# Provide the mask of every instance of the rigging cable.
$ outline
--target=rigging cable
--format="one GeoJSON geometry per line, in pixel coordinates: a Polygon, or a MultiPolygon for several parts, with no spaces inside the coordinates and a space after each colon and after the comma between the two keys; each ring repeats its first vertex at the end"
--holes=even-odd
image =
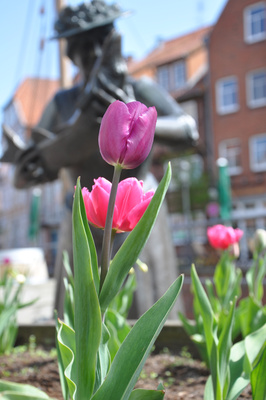
{"type": "Polygon", "coordinates": [[[38,103],[37,98],[38,100],[38,94],[40,87],[40,74],[41,70],[44,51],[45,45],[45,35],[47,23],[47,18],[43,17],[46,16],[45,7],[45,0],[41,0],[41,4],[39,9],[40,17],[40,21],[39,42],[39,47],[37,55],[37,64],[35,80],[34,79],[35,83],[32,93],[32,97],[31,102],[32,106],[30,109],[32,113],[32,117],[33,116],[36,109],[36,107],[38,103]]]}
{"type": "MultiPolygon", "coordinates": [[[[27,9],[25,22],[24,26],[23,33],[21,36],[20,52],[19,52],[17,65],[15,71],[15,76],[13,81],[15,82],[15,87],[16,88],[20,80],[20,76],[19,78],[20,73],[23,69],[23,65],[25,64],[25,58],[26,60],[25,53],[26,55],[25,48],[25,43],[28,43],[27,37],[29,37],[29,26],[31,26],[30,22],[31,20],[32,11],[31,2],[32,1],[28,0],[28,5],[27,9]]],[[[14,93],[15,91],[15,89],[14,88],[14,93]]]]}

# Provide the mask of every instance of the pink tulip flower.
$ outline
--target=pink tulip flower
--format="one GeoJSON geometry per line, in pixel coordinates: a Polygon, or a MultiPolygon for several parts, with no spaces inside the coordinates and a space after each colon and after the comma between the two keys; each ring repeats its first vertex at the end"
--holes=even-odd
{"type": "Polygon", "coordinates": [[[212,247],[216,249],[220,249],[224,250],[228,248],[229,246],[234,245],[234,244],[239,242],[239,241],[243,235],[243,231],[239,229],[235,229],[231,227],[227,227],[223,225],[219,224],[214,226],[207,229],[207,233],[208,239],[212,247]]]}
{"type": "Polygon", "coordinates": [[[150,152],[152,146],[157,118],[157,112],[155,107],[148,108],[143,104],[137,101],[126,104],[118,100],[109,106],[102,120],[99,133],[99,146],[102,157],[108,163],[114,166],[119,164],[124,169],[132,169],[137,167],[146,159],[150,152]]]}
{"type": "MultiPolygon", "coordinates": [[[[143,182],[139,181],[135,178],[127,178],[118,184],[117,194],[115,204],[112,229],[116,230],[118,233],[121,232],[132,231],[144,213],[149,204],[154,193],[152,190],[145,193],[143,191],[143,182]]],[[[101,177],[93,181],[95,182],[90,193],[87,188],[83,188],[82,191],[88,221],[93,225],[100,228],[104,228],[105,224],[109,199],[111,188],[111,182],[101,177]]]]}

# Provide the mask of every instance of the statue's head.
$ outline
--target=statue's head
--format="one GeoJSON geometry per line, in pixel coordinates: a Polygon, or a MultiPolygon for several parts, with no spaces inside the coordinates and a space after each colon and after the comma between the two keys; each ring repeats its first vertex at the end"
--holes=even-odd
{"type": "Polygon", "coordinates": [[[116,19],[125,14],[117,4],[107,4],[101,0],[91,0],[93,1],[83,3],[77,6],[68,6],[62,9],[62,10],[59,14],[59,18],[55,23],[54,28],[57,33],[53,38],[55,39],[64,38],[68,39],[77,35],[83,34],[98,28],[104,27],[113,23],[116,19]]]}
{"type": "Polygon", "coordinates": [[[57,33],[53,38],[54,39],[66,38],[67,42],[67,46],[66,53],[71,60],[80,67],[87,70],[91,68],[97,55],[97,51],[102,45],[105,39],[114,27],[113,22],[119,17],[125,14],[119,7],[117,4],[107,4],[101,0],[93,0],[90,2],[83,3],[77,6],[67,6],[60,12],[58,20],[55,23],[54,27],[57,33]]]}

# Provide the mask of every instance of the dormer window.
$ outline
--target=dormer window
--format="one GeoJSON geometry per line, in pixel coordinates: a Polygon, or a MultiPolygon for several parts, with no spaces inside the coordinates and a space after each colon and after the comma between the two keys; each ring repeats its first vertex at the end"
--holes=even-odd
{"type": "Polygon", "coordinates": [[[172,91],[180,89],[184,87],[186,83],[186,64],[184,60],[180,60],[170,64],[158,67],[157,72],[157,78],[158,84],[168,91],[172,91]]]}
{"type": "Polygon", "coordinates": [[[185,86],[186,82],[186,71],[185,64],[184,60],[180,61],[179,61],[173,64],[173,71],[174,77],[173,75],[174,80],[173,85],[174,83],[174,89],[179,89],[185,86]]]}
{"type": "Polygon", "coordinates": [[[261,1],[263,2],[256,3],[244,9],[244,35],[246,43],[254,43],[266,39],[266,1],[261,1]]]}
{"type": "Polygon", "coordinates": [[[164,88],[165,90],[169,91],[169,80],[170,82],[169,75],[169,67],[167,66],[161,66],[163,67],[159,67],[157,71],[157,78],[158,84],[164,88]]]}

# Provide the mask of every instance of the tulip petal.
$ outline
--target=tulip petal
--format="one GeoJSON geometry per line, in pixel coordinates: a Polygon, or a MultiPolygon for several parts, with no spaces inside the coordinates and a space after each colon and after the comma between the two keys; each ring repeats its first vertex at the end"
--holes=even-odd
{"type": "Polygon", "coordinates": [[[219,224],[216,225],[207,229],[207,233],[208,239],[212,247],[219,249],[225,250],[226,249],[230,246],[234,244],[239,242],[239,241],[243,235],[243,231],[239,229],[235,229],[231,227],[227,227],[223,225],[219,224]]]}
{"type": "Polygon", "coordinates": [[[95,226],[99,226],[99,222],[98,217],[95,210],[93,203],[91,199],[91,194],[88,190],[86,187],[82,188],[82,192],[85,208],[86,213],[88,221],[95,226]]]}
{"type": "Polygon", "coordinates": [[[127,178],[119,183],[117,192],[116,203],[117,206],[121,215],[126,215],[129,209],[130,210],[131,209],[141,201],[143,196],[143,182],[139,181],[135,178],[127,178]]]}
{"type": "Polygon", "coordinates": [[[152,147],[157,117],[157,113],[154,112],[156,108],[149,108],[145,113],[139,116],[137,120],[135,120],[133,125],[129,136],[127,140],[128,144],[127,147],[127,151],[124,158],[123,165],[130,169],[131,167],[134,168],[142,163],[146,159],[150,152],[152,147]],[[153,132],[153,134],[150,133],[153,132]]]}
{"type": "Polygon", "coordinates": [[[132,210],[129,214],[128,218],[130,222],[130,230],[132,230],[136,225],[142,217],[146,210],[151,200],[151,197],[145,200],[140,204],[133,209],[132,210]]]}
{"type": "MultiPolygon", "coordinates": [[[[119,183],[118,186],[117,194],[114,211],[112,228],[119,232],[131,231],[139,221],[146,209],[154,193],[152,190],[146,193],[143,192],[143,182],[138,180],[135,178],[127,178],[119,183]]],[[[88,221],[92,224],[100,228],[104,228],[106,219],[111,187],[111,183],[107,180],[103,178],[98,178],[92,188],[90,193],[87,188],[83,188],[82,191],[88,221]]]]}
{"type": "Polygon", "coordinates": [[[104,160],[111,165],[115,165],[120,163],[121,153],[125,151],[127,137],[129,134],[129,128],[131,121],[131,116],[125,103],[118,101],[114,101],[108,108],[102,119],[99,134],[99,146],[101,154],[104,160]]]}
{"type": "Polygon", "coordinates": [[[94,180],[95,183],[92,188],[92,191],[90,192],[85,188],[82,189],[82,192],[88,221],[97,226],[104,229],[109,199],[111,188],[111,183],[104,178],[99,178],[96,180],[94,180]]]}

